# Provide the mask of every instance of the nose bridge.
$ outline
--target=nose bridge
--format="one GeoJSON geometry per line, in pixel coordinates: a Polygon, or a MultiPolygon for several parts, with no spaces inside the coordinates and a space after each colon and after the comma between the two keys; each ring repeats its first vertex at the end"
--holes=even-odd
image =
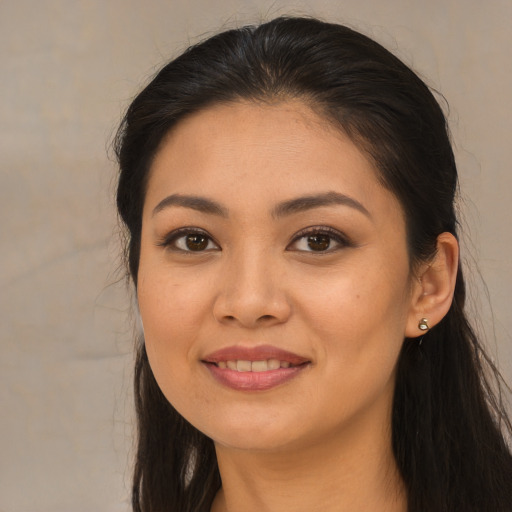
{"type": "Polygon", "coordinates": [[[246,244],[225,260],[222,275],[219,292],[214,309],[214,314],[219,321],[236,321],[245,326],[251,327],[262,324],[285,322],[288,317],[290,309],[286,295],[284,277],[277,259],[269,247],[246,244]]]}

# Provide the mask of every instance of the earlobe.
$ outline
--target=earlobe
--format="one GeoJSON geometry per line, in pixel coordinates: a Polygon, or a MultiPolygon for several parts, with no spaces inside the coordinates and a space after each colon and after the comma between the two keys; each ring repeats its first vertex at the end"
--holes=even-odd
{"type": "Polygon", "coordinates": [[[433,259],[421,267],[411,295],[411,307],[406,327],[405,336],[411,338],[419,337],[439,323],[447,313],[452,303],[456,280],[459,256],[459,248],[457,240],[451,233],[445,232],[438,236],[436,253],[433,259]]]}

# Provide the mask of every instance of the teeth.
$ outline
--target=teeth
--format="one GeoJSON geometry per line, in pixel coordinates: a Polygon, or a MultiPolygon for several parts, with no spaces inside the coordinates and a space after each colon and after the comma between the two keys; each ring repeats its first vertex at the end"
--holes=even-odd
{"type": "Polygon", "coordinates": [[[268,369],[270,370],[274,370],[280,368],[281,364],[281,362],[277,359],[270,359],[267,361],[268,365],[268,369]]]}
{"type": "Polygon", "coordinates": [[[237,360],[236,365],[236,367],[237,371],[242,372],[250,372],[251,370],[251,361],[241,360],[237,360]]]}
{"type": "Polygon", "coordinates": [[[277,359],[271,359],[267,360],[254,361],[244,360],[219,361],[217,364],[218,368],[235,370],[241,372],[262,372],[272,370],[276,370],[280,368],[288,368],[292,366],[290,362],[286,361],[281,361],[277,359]]]}
{"type": "Polygon", "coordinates": [[[268,369],[268,362],[265,360],[261,361],[253,361],[251,365],[251,371],[254,372],[258,372],[267,371],[268,369]]]}

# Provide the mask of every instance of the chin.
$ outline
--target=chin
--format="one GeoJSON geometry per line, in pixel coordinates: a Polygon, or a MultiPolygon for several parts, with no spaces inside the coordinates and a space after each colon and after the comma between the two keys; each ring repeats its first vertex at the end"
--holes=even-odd
{"type": "Polygon", "coordinates": [[[286,449],[294,445],[293,439],[283,431],[279,433],[265,432],[263,436],[261,431],[247,432],[249,433],[237,432],[232,432],[228,435],[219,436],[217,439],[213,438],[214,444],[218,447],[228,448],[232,450],[259,452],[278,452],[286,449]]]}
{"type": "MultiPolygon", "coordinates": [[[[228,422],[224,421],[222,423],[210,424],[206,428],[202,428],[202,425],[196,425],[197,428],[214,441],[215,445],[237,450],[260,451],[277,451],[285,448],[296,442],[301,433],[290,427],[290,422],[284,421],[277,421],[275,417],[259,417],[253,413],[251,416],[245,415],[230,416],[228,422]]],[[[297,425],[297,421],[293,422],[297,425]]]]}

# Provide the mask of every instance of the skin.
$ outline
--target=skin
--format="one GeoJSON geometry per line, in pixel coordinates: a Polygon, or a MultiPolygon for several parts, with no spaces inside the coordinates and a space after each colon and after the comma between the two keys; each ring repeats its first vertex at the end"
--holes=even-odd
{"type": "Polygon", "coordinates": [[[379,184],[374,167],[350,140],[300,102],[272,104],[236,103],[212,107],[186,118],[164,139],[151,168],[144,208],[137,293],[149,360],[157,382],[168,399],[187,420],[215,441],[223,485],[212,507],[213,512],[310,510],[406,511],[406,500],[391,450],[390,420],[396,361],[405,336],[419,336],[418,320],[426,315],[433,326],[449,308],[457,262],[456,242],[446,234],[439,238],[439,258],[413,273],[406,246],[404,212],[394,195],[379,184]],[[311,363],[293,379],[266,391],[238,391],[217,382],[201,361],[215,350],[234,345],[249,347],[266,344],[275,346],[306,358],[311,363]],[[295,198],[335,192],[350,197],[364,208],[350,204],[328,204],[279,216],[272,215],[276,205],[295,198]],[[225,215],[203,212],[184,205],[170,204],[157,208],[165,198],[174,194],[200,196],[221,204],[225,215]],[[331,237],[327,251],[313,250],[301,230],[308,227],[329,228],[341,234],[340,242],[331,237]],[[173,239],[170,234],[182,227],[200,228],[211,239],[204,250],[188,251],[183,232],[173,239]]]}

